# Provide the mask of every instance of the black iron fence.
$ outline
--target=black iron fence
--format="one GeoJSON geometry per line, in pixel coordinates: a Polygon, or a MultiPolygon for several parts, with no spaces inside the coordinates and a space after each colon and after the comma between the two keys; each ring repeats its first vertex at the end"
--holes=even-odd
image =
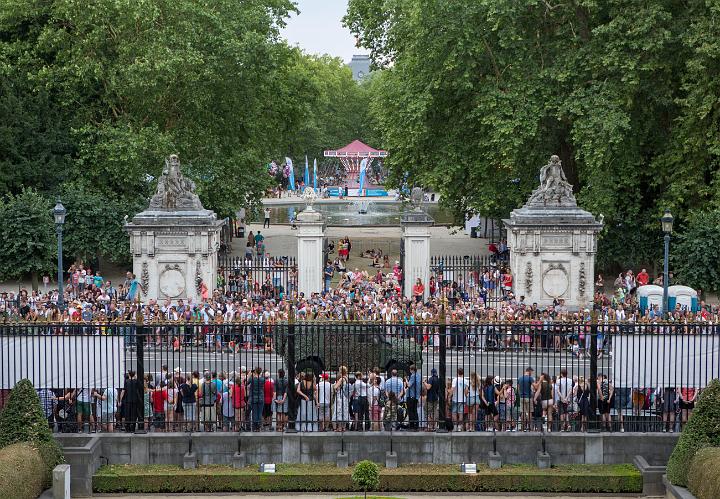
{"type": "Polygon", "coordinates": [[[492,255],[469,255],[461,256],[453,255],[439,256],[431,256],[430,266],[431,276],[435,282],[436,293],[444,293],[447,297],[449,292],[456,300],[467,300],[481,296],[486,303],[498,305],[511,289],[512,283],[504,280],[507,264],[492,255]]]}
{"type": "Polygon", "coordinates": [[[294,257],[278,256],[246,258],[220,255],[218,262],[218,287],[226,292],[241,294],[247,296],[259,296],[278,299],[287,296],[292,296],[297,290],[297,264],[294,257]]]}
{"type": "Polygon", "coordinates": [[[243,322],[219,324],[185,323],[141,324],[0,324],[0,387],[3,401],[17,381],[28,377],[37,389],[50,425],[58,432],[95,431],[403,431],[678,431],[691,413],[697,396],[712,378],[720,377],[720,325],[700,324],[554,323],[550,321],[409,324],[293,321],[281,323],[243,322]]]}

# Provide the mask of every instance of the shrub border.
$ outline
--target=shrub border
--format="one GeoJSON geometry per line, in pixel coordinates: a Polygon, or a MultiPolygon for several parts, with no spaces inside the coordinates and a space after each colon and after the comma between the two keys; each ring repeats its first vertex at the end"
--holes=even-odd
{"type": "MultiPolygon", "coordinates": [[[[433,474],[402,473],[384,474],[381,470],[379,492],[547,492],[570,493],[642,493],[642,474],[635,468],[629,465],[622,473],[609,469],[595,473],[584,473],[580,471],[565,474],[541,473],[528,473],[527,469],[503,469],[496,473],[484,470],[475,475],[446,472],[433,474]]],[[[178,473],[168,470],[155,473],[145,471],[137,474],[112,472],[111,468],[101,468],[93,478],[93,491],[100,493],[188,493],[211,492],[356,492],[349,472],[341,474],[305,474],[297,472],[282,472],[274,474],[251,473],[247,471],[239,473],[231,468],[215,467],[207,469],[207,473],[183,474],[178,466],[178,473]]]]}

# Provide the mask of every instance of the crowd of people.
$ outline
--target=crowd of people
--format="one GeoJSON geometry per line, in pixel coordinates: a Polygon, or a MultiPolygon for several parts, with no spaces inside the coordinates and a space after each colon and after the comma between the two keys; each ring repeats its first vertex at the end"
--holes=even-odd
{"type": "Polygon", "coordinates": [[[195,371],[183,373],[179,367],[171,371],[164,365],[160,372],[139,379],[134,371],[127,371],[123,387],[99,388],[39,389],[38,394],[50,427],[58,432],[105,431],[283,431],[292,423],[298,431],[435,431],[441,429],[460,432],[491,431],[585,432],[597,418],[600,430],[625,432],[626,418],[645,431],[676,432],[687,422],[699,394],[696,388],[667,386],[651,390],[616,388],[608,375],[599,374],[594,386],[582,375],[569,377],[566,368],[552,376],[544,372],[536,377],[531,366],[513,379],[470,372],[468,377],[460,366],[455,375],[443,381],[434,367],[423,376],[413,365],[403,377],[394,369],[385,374],[378,368],[363,372],[350,373],[344,365],[333,373],[299,372],[294,380],[289,380],[283,368],[274,375],[260,367],[253,368],[239,367],[235,372],[195,371]],[[595,389],[596,411],[594,415],[590,402],[595,389]]]}
{"type": "MultiPolygon", "coordinates": [[[[259,321],[267,324],[288,320],[291,314],[302,320],[322,320],[395,322],[408,325],[444,322],[450,325],[492,323],[505,326],[505,336],[492,338],[506,348],[534,348],[546,340],[539,339],[535,331],[553,331],[551,342],[554,348],[573,347],[572,339],[563,329],[588,323],[594,316],[608,331],[631,328],[640,325],[663,327],[666,318],[676,328],[695,324],[720,325],[720,307],[700,301],[696,311],[678,308],[665,317],[652,308],[640,309],[636,290],[648,280],[644,269],[636,277],[630,271],[617,279],[611,293],[606,293],[602,276],[598,276],[594,300],[587,308],[571,312],[559,298],[552,305],[541,307],[514,293],[512,275],[506,267],[494,266],[463,272],[454,272],[440,267],[432,269],[428,284],[418,279],[413,285],[411,296],[403,296],[403,271],[399,261],[377,268],[373,265],[378,253],[365,266],[347,267],[350,240],[344,237],[340,245],[348,251],[326,264],[324,271],[324,291],[307,296],[297,293],[297,267],[285,259],[264,254],[260,267],[255,254],[239,267],[219,272],[218,285],[211,294],[202,282],[201,299],[147,301],[139,303],[143,286],[131,271],[118,285],[104,278],[100,272],[76,264],[69,268],[64,286],[63,309],[58,308],[58,290],[6,292],[0,293],[0,318],[32,322],[81,323],[132,320],[139,309],[145,322],[170,321],[213,323],[223,324],[240,321],[259,321]],[[518,328],[524,328],[534,333],[525,336],[518,328]]],[[[264,235],[249,232],[247,246],[259,255],[263,253],[264,235]]]]}

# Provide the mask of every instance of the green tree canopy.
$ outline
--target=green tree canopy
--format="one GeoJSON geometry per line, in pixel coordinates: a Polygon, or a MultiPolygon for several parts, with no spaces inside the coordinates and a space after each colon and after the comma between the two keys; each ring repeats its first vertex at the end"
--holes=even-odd
{"type": "Polygon", "coordinates": [[[201,197],[207,205],[224,215],[265,190],[268,176],[257,175],[270,152],[274,150],[272,131],[284,121],[299,122],[296,103],[275,99],[275,79],[286,75],[285,67],[293,51],[279,40],[278,28],[293,5],[288,0],[265,0],[254,2],[219,1],[201,4],[192,0],[130,3],[113,0],[101,0],[97,2],[8,0],[0,11],[1,48],[0,68],[16,68],[17,74],[26,74],[30,92],[44,91],[52,97],[51,108],[68,122],[72,142],[77,152],[66,173],[67,180],[83,179],[101,193],[146,198],[153,188],[146,176],[157,177],[163,166],[162,158],[173,152],[179,153],[190,175],[197,180],[201,197]]]}
{"type": "Polygon", "coordinates": [[[628,1],[518,2],[510,0],[350,0],[345,22],[371,52],[375,65],[385,68],[372,104],[396,185],[408,177],[410,182],[436,188],[460,219],[468,210],[499,218],[522,203],[537,184],[538,171],[551,154],[558,154],[584,208],[605,216],[607,227],[600,244],[601,265],[635,265],[657,260],[662,245],[658,218],[666,206],[681,220],[689,210],[720,204],[720,99],[720,0],[710,0],[685,3],[628,1]]]}
{"type": "Polygon", "coordinates": [[[720,253],[714,248],[720,248],[720,209],[709,211],[699,211],[691,212],[685,225],[680,232],[677,240],[673,244],[673,268],[678,281],[698,289],[713,292],[720,291],[720,253]]]}
{"type": "MultiPolygon", "coordinates": [[[[305,155],[321,158],[323,149],[342,145],[362,134],[369,97],[338,58],[310,56],[282,41],[278,32],[295,6],[290,0],[214,1],[181,0],[145,2],[56,0],[51,2],[30,0],[8,0],[0,6],[0,124],[0,196],[33,188],[33,201],[50,203],[59,194],[68,210],[66,225],[66,258],[92,259],[102,256],[118,262],[129,256],[127,239],[121,227],[125,215],[131,216],[145,207],[169,154],[178,152],[185,173],[195,181],[204,206],[217,212],[221,217],[232,215],[238,208],[255,204],[272,182],[264,167],[272,159],[292,155],[298,164],[305,155]]],[[[3,270],[5,276],[52,267],[54,254],[41,252],[30,264],[3,270]]],[[[26,245],[30,227],[14,233],[16,247],[26,245]]],[[[43,232],[44,225],[31,230],[43,232]]]]}
{"type": "Polygon", "coordinates": [[[8,194],[0,200],[0,253],[3,259],[3,263],[0,267],[0,279],[19,279],[28,274],[32,275],[36,284],[38,274],[52,269],[53,258],[56,254],[56,237],[53,230],[53,222],[51,212],[52,207],[49,201],[32,189],[27,189],[16,195],[8,194]]]}

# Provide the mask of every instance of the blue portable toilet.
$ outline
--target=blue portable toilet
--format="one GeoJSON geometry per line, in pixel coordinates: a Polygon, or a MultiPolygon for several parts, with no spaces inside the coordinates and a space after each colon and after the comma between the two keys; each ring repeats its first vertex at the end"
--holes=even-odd
{"type": "Polygon", "coordinates": [[[638,287],[637,292],[641,313],[644,315],[647,310],[652,309],[656,304],[661,311],[663,307],[663,289],[661,286],[653,285],[645,285],[638,287]]]}
{"type": "Polygon", "coordinates": [[[673,285],[668,288],[668,307],[670,311],[673,311],[679,304],[682,310],[688,310],[694,312],[699,310],[697,291],[690,287],[679,285],[673,285]]]}

